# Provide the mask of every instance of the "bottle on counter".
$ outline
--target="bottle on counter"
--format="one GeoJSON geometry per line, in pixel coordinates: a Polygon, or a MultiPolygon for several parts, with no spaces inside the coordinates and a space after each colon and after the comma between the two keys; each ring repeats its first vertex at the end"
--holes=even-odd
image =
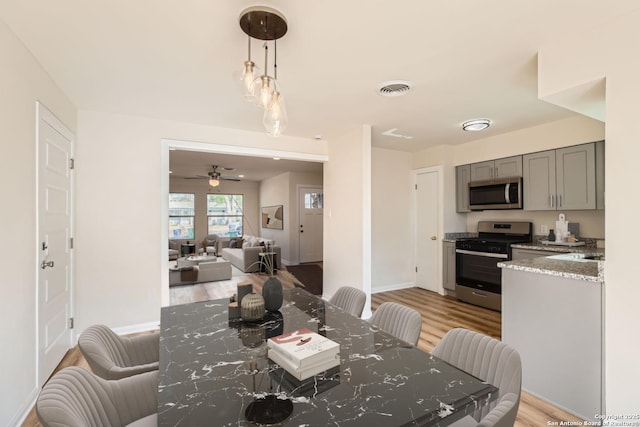
{"type": "Polygon", "coordinates": [[[551,242],[555,242],[556,240],[556,236],[554,232],[554,229],[550,229],[548,237],[548,241],[551,242]]]}

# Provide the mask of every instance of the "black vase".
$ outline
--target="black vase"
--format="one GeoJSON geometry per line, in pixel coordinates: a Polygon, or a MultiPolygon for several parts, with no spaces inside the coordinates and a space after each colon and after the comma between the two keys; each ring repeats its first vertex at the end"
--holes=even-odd
{"type": "Polygon", "coordinates": [[[283,298],[283,291],[281,282],[275,277],[269,277],[265,282],[262,289],[262,295],[264,299],[265,303],[265,309],[272,312],[278,310],[282,306],[283,298]]]}

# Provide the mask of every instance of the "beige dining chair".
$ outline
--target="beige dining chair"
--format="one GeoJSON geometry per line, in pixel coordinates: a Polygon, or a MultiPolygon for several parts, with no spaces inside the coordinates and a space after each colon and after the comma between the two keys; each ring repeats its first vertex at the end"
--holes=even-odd
{"type": "Polygon", "coordinates": [[[476,332],[461,328],[449,330],[431,353],[437,357],[499,388],[498,400],[477,410],[473,416],[467,416],[453,424],[453,426],[512,427],[515,422],[520,400],[522,371],[520,355],[517,351],[501,341],[476,332]]]}
{"type": "Polygon", "coordinates": [[[366,294],[361,290],[348,286],[343,286],[338,289],[329,300],[330,303],[339,307],[350,314],[357,317],[361,317],[366,301],[366,294]]]}
{"type": "Polygon", "coordinates": [[[422,324],[422,319],[419,312],[411,308],[398,303],[390,302],[384,302],[378,307],[369,321],[374,325],[397,338],[415,346],[418,342],[420,335],[422,324]]]}
{"type": "Polygon", "coordinates": [[[95,374],[105,379],[118,379],[158,369],[159,363],[159,333],[146,334],[130,338],[119,336],[106,326],[102,325],[94,325],[87,328],[79,337],[78,345],[82,354],[95,374]]]}
{"type": "Polygon", "coordinates": [[[43,427],[71,427],[104,426],[118,427],[123,426],[146,427],[157,427],[157,403],[158,371],[149,372],[117,380],[105,380],[80,367],[67,367],[55,374],[43,388],[38,397],[36,404],[36,413],[43,427]]]}

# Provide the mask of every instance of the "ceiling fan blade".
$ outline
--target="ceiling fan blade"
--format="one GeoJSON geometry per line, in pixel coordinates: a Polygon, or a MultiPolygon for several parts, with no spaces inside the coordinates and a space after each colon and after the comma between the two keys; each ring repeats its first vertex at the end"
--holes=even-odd
{"type": "Polygon", "coordinates": [[[220,178],[221,180],[234,181],[239,182],[242,180],[240,179],[235,177],[221,176],[220,178]]]}
{"type": "Polygon", "coordinates": [[[211,177],[207,176],[195,175],[197,176],[189,177],[183,177],[183,179],[208,179],[211,177]]]}

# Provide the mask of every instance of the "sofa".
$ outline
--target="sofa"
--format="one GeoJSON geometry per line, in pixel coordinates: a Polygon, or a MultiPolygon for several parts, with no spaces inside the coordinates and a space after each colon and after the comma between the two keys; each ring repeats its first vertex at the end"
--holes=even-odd
{"type": "Polygon", "coordinates": [[[274,244],[274,240],[265,239],[258,237],[245,235],[241,238],[222,239],[218,241],[218,245],[222,258],[230,262],[237,268],[245,273],[256,272],[260,270],[260,258],[259,254],[266,250],[264,245],[268,244],[270,251],[275,253],[275,264],[278,268],[282,268],[281,259],[281,248],[274,244]]]}

